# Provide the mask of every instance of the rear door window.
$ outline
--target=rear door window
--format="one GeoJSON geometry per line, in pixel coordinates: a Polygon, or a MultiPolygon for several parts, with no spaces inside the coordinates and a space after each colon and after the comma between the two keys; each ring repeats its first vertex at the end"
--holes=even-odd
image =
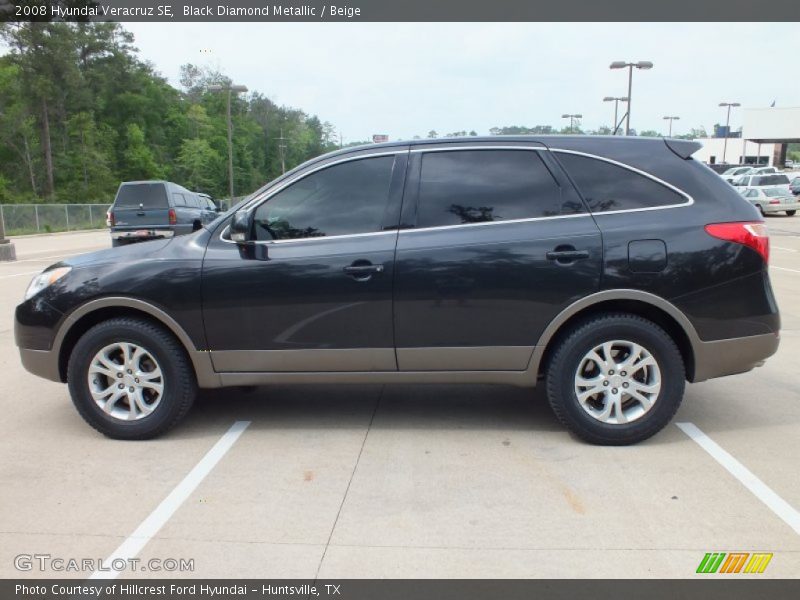
{"type": "Polygon", "coordinates": [[[168,207],[168,199],[166,190],[163,183],[137,183],[135,184],[126,184],[121,186],[118,191],[114,206],[119,209],[131,208],[142,209],[159,209],[168,207]]]}
{"type": "Polygon", "coordinates": [[[670,188],[646,176],[619,165],[595,158],[559,151],[556,155],[575,182],[578,189],[584,197],[591,211],[596,212],[643,209],[682,204],[687,203],[687,198],[670,188]]]}
{"type": "Polygon", "coordinates": [[[419,188],[419,199],[416,227],[421,228],[554,216],[561,214],[561,195],[559,186],[537,152],[528,150],[462,150],[431,152],[425,153],[422,158],[419,188]]]}

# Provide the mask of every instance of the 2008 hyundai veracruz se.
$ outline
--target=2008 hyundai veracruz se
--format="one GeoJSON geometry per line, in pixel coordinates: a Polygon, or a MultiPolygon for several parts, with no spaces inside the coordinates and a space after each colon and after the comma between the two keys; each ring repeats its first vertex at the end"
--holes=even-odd
{"type": "Polygon", "coordinates": [[[574,434],[597,444],[629,444],[648,438],[669,423],[681,401],[686,380],[694,382],[751,370],[777,350],[780,318],[768,276],[768,236],[759,212],[713,172],[690,157],[699,144],[678,140],[583,137],[501,137],[392,143],[339,151],[307,162],[264,187],[231,211],[191,235],[87,254],[57,263],[35,278],[16,314],[16,339],[26,369],[50,380],[67,382],[75,406],[88,423],[111,438],[148,438],[165,432],[187,413],[198,389],[277,383],[498,383],[532,387],[542,382],[555,414],[574,434]]]}

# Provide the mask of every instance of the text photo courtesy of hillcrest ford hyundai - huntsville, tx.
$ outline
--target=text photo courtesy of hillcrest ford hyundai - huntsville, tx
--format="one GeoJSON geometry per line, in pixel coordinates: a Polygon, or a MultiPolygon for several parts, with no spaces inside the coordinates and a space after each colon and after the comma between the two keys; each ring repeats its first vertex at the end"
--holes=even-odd
{"type": "MultiPolygon", "coordinates": [[[[800,332],[800,89],[792,75],[792,41],[800,27],[779,11],[766,23],[747,6],[715,16],[679,1],[676,14],[624,13],[618,1],[602,16],[588,3],[573,1],[604,23],[570,23],[562,6],[537,14],[505,0],[497,6],[410,3],[405,18],[389,3],[335,7],[313,3],[265,9],[247,1],[226,3],[224,15],[187,1],[105,21],[70,13],[75,3],[9,2],[0,29],[0,558],[0,598],[340,597],[345,598],[712,597],[796,598],[800,568],[800,332]],[[758,40],[759,53],[742,52],[742,39],[758,40]]],[[[86,10],[123,9],[127,2],[76,3],[86,10]]]]}

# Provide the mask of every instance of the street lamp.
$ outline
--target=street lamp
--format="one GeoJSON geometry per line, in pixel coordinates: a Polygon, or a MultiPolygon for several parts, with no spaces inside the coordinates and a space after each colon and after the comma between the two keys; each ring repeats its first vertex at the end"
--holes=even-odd
{"type": "Polygon", "coordinates": [[[212,92],[216,92],[227,91],[227,123],[228,145],[228,159],[229,189],[230,201],[233,202],[234,194],[233,171],[232,131],[231,108],[231,99],[232,93],[247,92],[248,88],[243,85],[222,85],[214,84],[208,86],[207,89],[212,92]]]}
{"type": "Polygon", "coordinates": [[[606,96],[602,101],[607,102],[614,101],[614,118],[612,130],[612,135],[616,135],[618,128],[618,106],[619,102],[627,102],[629,97],[612,97],[606,96]]]}
{"type": "Polygon", "coordinates": [[[653,68],[653,63],[648,61],[629,62],[619,61],[615,61],[610,64],[610,69],[618,69],[629,68],[628,86],[628,92],[627,96],[628,100],[628,108],[626,118],[626,129],[625,134],[627,137],[630,133],[630,118],[631,108],[632,86],[632,72],[634,67],[643,70],[648,70],[653,68]]]}
{"type": "Polygon", "coordinates": [[[729,128],[730,116],[730,112],[732,107],[737,107],[742,106],[737,102],[720,102],[719,105],[721,107],[727,107],[726,128],[724,142],[722,163],[726,163],[726,158],[727,140],[730,133],[729,128]]]}
{"type": "Polygon", "coordinates": [[[563,113],[562,118],[569,118],[570,120],[570,133],[574,133],[574,125],[575,119],[579,119],[582,118],[582,114],[564,114],[563,113]]]}
{"type": "Polygon", "coordinates": [[[669,132],[668,137],[672,137],[672,133],[673,121],[676,120],[680,120],[680,116],[664,116],[663,119],[669,121],[669,132]]]}

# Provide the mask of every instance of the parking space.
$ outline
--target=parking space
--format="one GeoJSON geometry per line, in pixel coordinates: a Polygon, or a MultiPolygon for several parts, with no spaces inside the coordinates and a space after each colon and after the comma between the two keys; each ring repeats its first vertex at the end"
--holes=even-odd
{"type": "MultiPolygon", "coordinates": [[[[166,519],[139,553],[139,558],[194,558],[195,572],[169,576],[327,578],[366,577],[691,577],[706,551],[775,553],[763,577],[796,577],[800,570],[800,533],[675,424],[645,443],[623,449],[588,446],[567,434],[551,414],[542,390],[484,386],[302,386],[204,392],[184,424],[160,440],[132,443],[107,440],[85,425],[71,405],[66,386],[40,380],[22,370],[13,340],[12,315],[33,273],[64,256],[108,246],[107,231],[16,239],[18,263],[0,263],[0,373],[4,416],[0,426],[0,577],[27,576],[14,569],[13,556],[24,552],[99,559],[111,556],[155,511],[166,519]],[[185,500],[165,512],[162,504],[237,420],[251,423],[203,477],[195,478],[185,500]]],[[[743,375],[690,385],[674,423],[693,423],[796,512],[800,507],[800,483],[796,465],[800,450],[800,217],[768,217],[772,234],[772,279],[783,317],[782,348],[764,367],[743,375]]],[[[86,576],[80,573],[47,573],[51,576],[86,576]]]]}

